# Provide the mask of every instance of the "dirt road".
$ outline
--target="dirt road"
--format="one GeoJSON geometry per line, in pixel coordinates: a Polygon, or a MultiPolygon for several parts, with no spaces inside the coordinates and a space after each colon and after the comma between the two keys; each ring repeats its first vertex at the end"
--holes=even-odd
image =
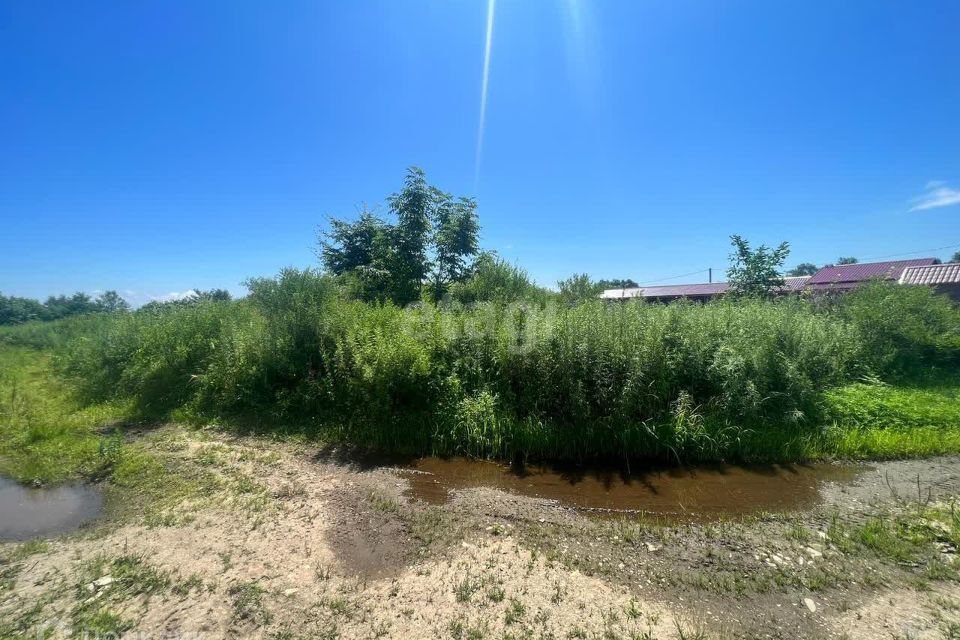
{"type": "Polygon", "coordinates": [[[0,545],[0,635],[65,637],[69,630],[160,637],[229,638],[646,638],[960,638],[960,562],[955,563],[957,532],[951,502],[960,492],[960,458],[874,463],[859,475],[819,485],[817,501],[801,512],[691,521],[592,515],[551,500],[481,487],[454,489],[442,505],[415,499],[408,472],[356,463],[334,452],[171,425],[144,435],[140,445],[164,464],[148,500],[141,489],[114,488],[108,495],[109,515],[97,525],[54,540],[0,545]]]}

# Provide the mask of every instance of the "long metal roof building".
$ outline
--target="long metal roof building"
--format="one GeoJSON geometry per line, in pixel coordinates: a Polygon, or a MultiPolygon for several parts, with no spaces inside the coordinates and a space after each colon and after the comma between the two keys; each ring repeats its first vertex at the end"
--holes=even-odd
{"type": "Polygon", "coordinates": [[[814,274],[806,284],[807,288],[820,289],[848,289],[872,279],[898,280],[905,269],[910,267],[934,265],[935,258],[921,258],[917,259],[828,266],[822,268],[814,274]]]}
{"type": "Polygon", "coordinates": [[[960,263],[950,263],[934,265],[909,267],[904,269],[899,279],[899,283],[904,284],[929,285],[948,284],[960,284],[960,263]]]}

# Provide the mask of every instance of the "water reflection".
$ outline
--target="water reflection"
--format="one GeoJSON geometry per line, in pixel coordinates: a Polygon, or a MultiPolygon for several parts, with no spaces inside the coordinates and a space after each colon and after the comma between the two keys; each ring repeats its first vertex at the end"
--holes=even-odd
{"type": "Polygon", "coordinates": [[[98,516],[102,510],[103,500],[99,491],[94,487],[87,485],[69,485],[51,488],[34,488],[26,487],[6,478],[0,477],[0,540],[22,540],[74,530],[84,523],[98,516]]]}
{"type": "Polygon", "coordinates": [[[656,514],[715,517],[747,515],[765,511],[782,512],[808,508],[818,501],[820,484],[829,481],[850,481],[861,471],[863,467],[825,464],[745,466],[721,464],[690,467],[651,467],[629,471],[613,467],[587,467],[544,465],[511,465],[460,458],[421,458],[409,465],[407,475],[413,497],[435,505],[446,502],[452,489],[490,487],[521,495],[556,500],[566,506],[601,512],[642,512],[656,514]]]}

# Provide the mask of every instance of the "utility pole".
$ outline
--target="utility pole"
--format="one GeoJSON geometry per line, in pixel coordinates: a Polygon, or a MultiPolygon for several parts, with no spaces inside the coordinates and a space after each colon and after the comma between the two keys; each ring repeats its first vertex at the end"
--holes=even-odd
{"type": "Polygon", "coordinates": [[[710,268],[708,268],[709,278],[709,283],[712,283],[712,267],[710,268]]]}

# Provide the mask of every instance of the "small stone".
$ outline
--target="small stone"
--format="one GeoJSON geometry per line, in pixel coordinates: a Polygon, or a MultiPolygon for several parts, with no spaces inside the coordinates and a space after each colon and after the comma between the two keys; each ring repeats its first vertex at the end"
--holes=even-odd
{"type": "Polygon", "coordinates": [[[809,598],[803,598],[803,602],[806,607],[811,613],[815,613],[817,609],[815,602],[809,598]]]}
{"type": "Polygon", "coordinates": [[[289,588],[283,591],[283,595],[288,597],[294,595],[300,590],[296,588],[289,588]]]}
{"type": "Polygon", "coordinates": [[[821,550],[816,548],[812,546],[808,546],[804,549],[811,558],[820,558],[823,554],[821,550]]]}
{"type": "Polygon", "coordinates": [[[111,575],[106,575],[96,580],[92,583],[96,589],[104,588],[104,587],[108,586],[114,582],[114,580],[111,575]]]}
{"type": "Polygon", "coordinates": [[[652,543],[648,542],[645,543],[645,544],[648,551],[652,553],[658,551],[662,548],[661,547],[652,543]]]}

